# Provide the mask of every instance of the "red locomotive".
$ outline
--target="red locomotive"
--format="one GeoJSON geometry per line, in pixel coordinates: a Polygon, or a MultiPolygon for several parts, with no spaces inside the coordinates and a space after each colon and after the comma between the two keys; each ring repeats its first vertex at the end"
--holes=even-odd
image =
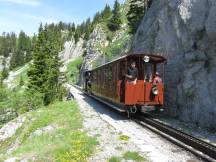
{"type": "Polygon", "coordinates": [[[94,69],[85,72],[85,82],[84,87],[86,92],[96,99],[101,101],[107,104],[120,111],[125,111],[129,113],[143,112],[157,110],[163,108],[164,104],[164,63],[166,63],[166,59],[160,55],[140,54],[129,54],[107,63],[94,69]]]}

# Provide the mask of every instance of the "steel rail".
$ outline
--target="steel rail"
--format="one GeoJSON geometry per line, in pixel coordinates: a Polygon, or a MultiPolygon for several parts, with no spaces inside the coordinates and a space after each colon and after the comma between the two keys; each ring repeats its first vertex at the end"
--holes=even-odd
{"type": "Polygon", "coordinates": [[[199,157],[203,160],[209,162],[216,162],[216,146],[194,137],[183,132],[165,124],[158,121],[150,117],[135,116],[133,120],[137,123],[149,129],[157,134],[161,135],[162,136],[173,143],[189,151],[198,157],[199,157]]]}

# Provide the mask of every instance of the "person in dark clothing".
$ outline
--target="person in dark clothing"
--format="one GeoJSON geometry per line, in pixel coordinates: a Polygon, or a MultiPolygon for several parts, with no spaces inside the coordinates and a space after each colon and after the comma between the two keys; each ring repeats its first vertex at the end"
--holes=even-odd
{"type": "Polygon", "coordinates": [[[136,84],[136,82],[138,75],[138,69],[136,67],[136,63],[133,61],[128,69],[127,74],[125,75],[129,82],[136,84]]]}

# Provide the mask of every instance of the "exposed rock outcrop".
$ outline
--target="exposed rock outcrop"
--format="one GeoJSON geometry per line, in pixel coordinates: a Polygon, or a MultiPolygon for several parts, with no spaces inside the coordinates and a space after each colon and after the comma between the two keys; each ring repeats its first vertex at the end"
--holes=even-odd
{"type": "Polygon", "coordinates": [[[73,38],[69,41],[66,41],[64,44],[64,50],[59,53],[59,55],[61,59],[61,61],[65,62],[63,63],[70,61],[70,60],[80,56],[82,56],[83,52],[83,45],[84,41],[81,37],[80,39],[76,44],[75,41],[73,38]]]}
{"type": "Polygon", "coordinates": [[[133,52],[149,52],[160,53],[169,59],[166,68],[166,100],[168,111],[168,113],[174,116],[178,116],[183,120],[187,122],[192,122],[204,127],[211,127],[216,128],[216,83],[215,85],[216,77],[216,0],[154,0],[151,7],[145,16],[136,34],[133,46],[133,52]]]}
{"type": "Polygon", "coordinates": [[[84,59],[84,61],[81,68],[80,83],[82,83],[83,79],[83,72],[87,69],[91,69],[92,67],[92,62],[98,58],[102,53],[100,50],[101,47],[106,46],[108,42],[107,41],[107,37],[106,33],[100,25],[97,25],[91,34],[89,39],[86,43],[86,55],[84,59]]]}
{"type": "MultiPolygon", "coordinates": [[[[0,56],[0,73],[2,71],[4,67],[3,64],[4,58],[5,60],[6,69],[7,68],[9,68],[10,64],[11,57],[8,57],[6,58],[2,56],[0,56]]],[[[10,55],[11,55],[11,54],[10,53],[10,55]]]]}

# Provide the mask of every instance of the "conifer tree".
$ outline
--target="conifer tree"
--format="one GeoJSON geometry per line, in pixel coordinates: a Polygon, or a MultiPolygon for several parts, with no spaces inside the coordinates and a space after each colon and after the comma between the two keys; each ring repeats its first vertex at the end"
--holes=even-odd
{"type": "Polygon", "coordinates": [[[98,23],[102,20],[102,17],[100,12],[98,12],[94,15],[92,25],[96,25],[98,23]]]}
{"type": "Polygon", "coordinates": [[[43,94],[44,96],[44,104],[47,105],[56,99],[59,91],[61,89],[61,85],[59,83],[59,79],[60,73],[59,69],[61,64],[60,65],[59,57],[58,55],[62,45],[60,28],[53,26],[49,26],[45,25],[45,27],[40,27],[39,31],[40,31],[38,36],[33,55],[33,63],[30,67],[30,69],[28,72],[29,80],[29,84],[28,86],[30,90],[34,90],[39,92],[43,94]]]}
{"type": "Polygon", "coordinates": [[[92,32],[92,26],[90,18],[88,18],[85,23],[85,28],[84,35],[85,33],[84,38],[86,40],[88,40],[91,32],[92,32]]]}
{"type": "Polygon", "coordinates": [[[122,22],[121,19],[120,6],[120,2],[119,4],[118,0],[116,0],[114,6],[114,8],[112,12],[113,13],[112,18],[111,17],[109,24],[108,22],[108,26],[111,31],[114,31],[119,30],[122,22]]]}
{"type": "Polygon", "coordinates": [[[106,21],[111,17],[112,13],[112,12],[110,7],[107,3],[104,9],[101,14],[102,17],[104,21],[106,21]]]}
{"type": "Polygon", "coordinates": [[[152,0],[130,0],[130,5],[129,10],[127,14],[128,24],[130,29],[130,33],[133,34],[135,33],[138,27],[141,22],[142,18],[143,18],[145,13],[150,6],[151,6],[152,0]]]}
{"type": "Polygon", "coordinates": [[[29,78],[29,83],[28,87],[31,89],[35,90],[41,93],[43,93],[44,88],[44,84],[43,84],[46,80],[47,79],[45,73],[47,67],[46,66],[45,49],[44,45],[45,47],[46,39],[45,30],[43,30],[42,26],[40,26],[39,31],[39,32],[36,44],[34,49],[33,56],[33,64],[31,65],[29,70],[27,74],[29,78]]]}

